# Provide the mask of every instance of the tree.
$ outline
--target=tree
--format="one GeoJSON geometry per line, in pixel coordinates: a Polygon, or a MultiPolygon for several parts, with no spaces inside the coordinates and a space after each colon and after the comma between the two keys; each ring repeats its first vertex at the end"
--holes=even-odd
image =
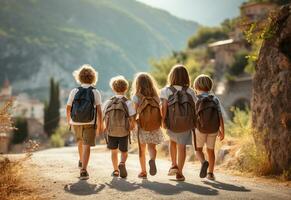
{"type": "Polygon", "coordinates": [[[178,63],[177,59],[175,57],[171,56],[167,58],[163,58],[159,60],[153,60],[151,61],[152,69],[152,75],[156,80],[159,86],[163,87],[164,86],[167,84],[167,78],[170,71],[172,67],[178,63]]]}
{"type": "Polygon", "coordinates": [[[47,102],[45,103],[44,114],[44,129],[48,135],[49,136],[51,136],[54,131],[55,131],[59,124],[60,117],[60,113],[59,111],[60,107],[59,92],[59,83],[54,81],[53,77],[52,79],[51,77],[50,84],[50,98],[48,104],[47,102]]]}
{"type": "Polygon", "coordinates": [[[221,28],[219,27],[209,28],[211,27],[201,27],[196,34],[191,37],[190,38],[188,41],[188,48],[192,49],[200,45],[206,44],[219,40],[227,39],[228,37],[227,33],[221,28]]]}
{"type": "Polygon", "coordinates": [[[230,74],[236,76],[241,74],[245,71],[244,70],[248,63],[248,58],[247,60],[248,52],[243,50],[242,51],[238,51],[234,56],[234,63],[230,66],[229,71],[230,74]]]}
{"type": "Polygon", "coordinates": [[[28,135],[28,127],[27,120],[24,118],[16,118],[15,122],[15,126],[16,130],[15,128],[12,139],[12,143],[14,144],[18,144],[22,143],[27,139],[28,135]]]}
{"type": "Polygon", "coordinates": [[[224,32],[228,34],[229,33],[233,31],[234,31],[234,30],[237,25],[239,18],[237,17],[238,18],[226,19],[221,23],[221,27],[224,32]]]}

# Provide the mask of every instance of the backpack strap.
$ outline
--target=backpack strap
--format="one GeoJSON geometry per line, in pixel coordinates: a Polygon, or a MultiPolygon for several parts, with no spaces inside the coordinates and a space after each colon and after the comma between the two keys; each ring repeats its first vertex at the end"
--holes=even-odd
{"type": "Polygon", "coordinates": [[[170,89],[173,94],[177,92],[177,89],[175,87],[171,86],[167,87],[170,89]]]}
{"type": "MultiPolygon", "coordinates": [[[[94,125],[94,129],[97,129],[97,105],[95,105],[95,112],[94,125]]],[[[93,98],[94,96],[92,104],[94,105],[95,103],[95,96],[93,90],[96,89],[95,87],[91,86],[87,88],[89,89],[89,91],[90,89],[93,94],[93,98]]]]}
{"type": "Polygon", "coordinates": [[[182,87],[182,90],[186,92],[187,92],[188,88],[189,87],[182,87]]]}
{"type": "Polygon", "coordinates": [[[95,110],[95,114],[94,125],[94,129],[97,129],[97,106],[96,104],[95,110]]]}

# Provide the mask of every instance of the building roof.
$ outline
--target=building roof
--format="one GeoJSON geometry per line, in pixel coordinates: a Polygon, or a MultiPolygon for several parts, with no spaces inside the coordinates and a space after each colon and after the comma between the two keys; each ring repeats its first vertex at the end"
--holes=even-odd
{"type": "Polygon", "coordinates": [[[270,2],[250,2],[246,3],[243,3],[240,8],[243,9],[249,7],[255,6],[264,5],[276,6],[277,4],[270,2]]]}
{"type": "Polygon", "coordinates": [[[209,44],[209,47],[212,47],[224,45],[233,43],[235,41],[232,39],[226,39],[228,40],[223,40],[219,41],[209,44]]]}

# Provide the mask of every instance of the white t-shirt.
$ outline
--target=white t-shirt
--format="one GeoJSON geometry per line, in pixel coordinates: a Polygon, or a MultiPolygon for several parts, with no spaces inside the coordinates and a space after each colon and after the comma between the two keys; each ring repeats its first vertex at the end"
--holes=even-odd
{"type": "MultiPolygon", "coordinates": [[[[78,88],[75,88],[70,92],[69,97],[67,102],[67,106],[72,106],[73,101],[75,96],[79,90],[78,88]]],[[[95,101],[94,105],[96,108],[96,106],[101,104],[101,97],[100,92],[96,89],[91,90],[93,91],[95,101]]],[[[71,118],[70,120],[70,124],[73,125],[83,125],[94,124],[94,120],[90,121],[92,122],[83,123],[79,122],[74,122],[71,118]]],[[[88,88],[92,85],[86,84],[82,84],[81,87],[86,88],[88,88]]]]}
{"type": "MultiPolygon", "coordinates": [[[[128,112],[129,116],[132,116],[136,114],[136,112],[133,102],[130,100],[128,100],[124,103],[126,103],[128,110],[129,114],[128,112]]],[[[110,102],[110,100],[108,100],[103,104],[102,108],[103,112],[104,115],[106,110],[110,102]]],[[[126,97],[123,95],[114,95],[116,96],[114,97],[121,98],[126,97]]]]}
{"type": "MultiPolygon", "coordinates": [[[[168,100],[171,95],[173,95],[173,93],[169,87],[170,86],[167,86],[163,88],[160,93],[160,99],[163,99],[168,100]]],[[[194,90],[190,88],[187,88],[186,92],[190,94],[192,97],[194,102],[196,102],[196,96],[194,90]]],[[[182,90],[182,86],[177,85],[173,85],[174,88],[179,91],[182,90]]]]}

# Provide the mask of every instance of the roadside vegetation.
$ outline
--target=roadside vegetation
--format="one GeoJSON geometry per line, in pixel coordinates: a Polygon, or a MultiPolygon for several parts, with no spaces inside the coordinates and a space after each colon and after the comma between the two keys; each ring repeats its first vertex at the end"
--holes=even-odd
{"type": "MultiPolygon", "coordinates": [[[[0,195],[1,193],[0,200],[33,200],[37,200],[41,199],[36,194],[34,190],[27,185],[25,185],[22,177],[23,173],[22,166],[23,162],[30,157],[32,151],[33,151],[37,148],[37,144],[32,142],[27,143],[27,153],[23,159],[19,159],[11,161],[11,160],[4,156],[0,155],[0,195]]],[[[13,122],[11,116],[12,100],[8,100],[7,102],[0,106],[0,133],[10,133],[14,130],[13,126],[13,122]]]]}

